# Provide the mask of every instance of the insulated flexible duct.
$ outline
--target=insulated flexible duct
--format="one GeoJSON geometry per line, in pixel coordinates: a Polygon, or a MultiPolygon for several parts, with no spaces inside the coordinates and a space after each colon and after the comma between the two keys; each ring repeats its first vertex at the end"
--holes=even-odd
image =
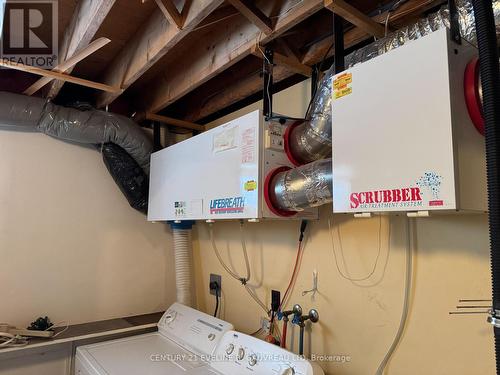
{"type": "Polygon", "coordinates": [[[292,169],[277,169],[275,172],[268,175],[267,188],[268,192],[266,195],[268,206],[277,214],[281,216],[290,216],[295,212],[304,210],[305,208],[318,206],[332,202],[332,159],[324,159],[292,169]]]}
{"type": "Polygon", "coordinates": [[[58,106],[43,99],[0,91],[0,129],[32,131],[38,131],[63,140],[86,144],[101,144],[110,142],[118,145],[130,154],[144,170],[147,174],[149,171],[149,160],[153,145],[149,138],[137,124],[127,117],[98,110],[81,111],[77,109],[58,106]]]}
{"type": "Polygon", "coordinates": [[[490,236],[490,243],[492,282],[492,311],[489,320],[494,326],[496,364],[497,374],[500,374],[500,154],[500,69],[497,39],[495,33],[495,23],[491,0],[474,0],[474,10],[479,52],[483,101],[483,113],[485,124],[486,159],[487,173],[488,199],[488,209],[490,236]]]}
{"type": "Polygon", "coordinates": [[[39,98],[5,92],[0,92],[0,129],[34,132],[38,131],[59,139],[85,144],[107,145],[102,147],[104,161],[110,172],[131,205],[135,208],[144,212],[147,204],[147,175],[149,171],[149,161],[153,146],[152,141],[136,123],[126,117],[119,115],[97,110],[82,111],[77,109],[58,106],[39,98]],[[118,148],[109,145],[114,143],[118,148]]]}
{"type": "Polygon", "coordinates": [[[149,182],[148,177],[143,170],[131,156],[121,147],[113,143],[106,143],[99,147],[101,151],[104,163],[118,186],[127,199],[131,207],[147,215],[148,201],[148,195],[149,182]]]}
{"type": "MultiPolygon", "coordinates": [[[[331,109],[332,101],[332,79],[334,72],[332,67],[325,75],[319,84],[317,92],[313,99],[307,121],[292,128],[287,134],[286,142],[289,149],[288,153],[292,161],[298,165],[329,157],[332,149],[332,113],[331,109]]],[[[369,45],[354,52],[346,57],[346,67],[348,68],[375,57],[401,46],[412,40],[418,39],[438,29],[449,26],[449,12],[446,6],[439,11],[432,14],[369,45]]],[[[476,32],[472,4],[469,0],[457,0],[457,7],[459,17],[460,31],[463,38],[476,45],[476,32]]],[[[495,0],[490,3],[493,7],[496,24],[496,34],[500,37],[500,0],[495,0]]]]}
{"type": "Polygon", "coordinates": [[[191,255],[192,251],[191,236],[191,229],[186,229],[174,226],[172,227],[174,246],[175,269],[176,275],[176,282],[177,302],[181,303],[187,306],[192,306],[192,297],[191,292],[192,288],[191,275],[191,255]]]}

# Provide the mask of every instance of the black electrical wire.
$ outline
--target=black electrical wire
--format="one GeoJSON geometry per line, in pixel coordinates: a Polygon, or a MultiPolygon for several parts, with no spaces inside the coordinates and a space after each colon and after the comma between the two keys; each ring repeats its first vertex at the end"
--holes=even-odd
{"type": "Polygon", "coordinates": [[[215,292],[216,304],[215,311],[213,316],[216,317],[217,317],[218,312],[219,308],[219,289],[218,284],[216,288],[215,287],[215,292]]]}

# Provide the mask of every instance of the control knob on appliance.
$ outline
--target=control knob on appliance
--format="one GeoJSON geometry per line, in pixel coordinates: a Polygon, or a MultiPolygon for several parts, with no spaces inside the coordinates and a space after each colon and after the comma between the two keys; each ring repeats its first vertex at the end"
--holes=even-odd
{"type": "Polygon", "coordinates": [[[237,355],[238,360],[242,360],[243,359],[245,355],[245,351],[244,348],[239,348],[238,353],[238,357],[237,355]]]}
{"type": "Polygon", "coordinates": [[[234,349],[234,344],[229,344],[226,349],[225,352],[226,350],[226,354],[231,355],[229,354],[233,353],[234,349]]]}
{"type": "Polygon", "coordinates": [[[257,363],[257,356],[254,354],[253,354],[249,356],[248,362],[250,366],[255,366],[257,363]]]}
{"type": "Polygon", "coordinates": [[[291,367],[287,367],[279,374],[282,375],[293,375],[295,374],[295,370],[291,367]]]}
{"type": "Polygon", "coordinates": [[[173,311],[169,313],[168,312],[166,316],[165,314],[165,319],[164,319],[167,324],[168,324],[172,323],[175,319],[177,314],[175,313],[177,312],[173,311]]]}

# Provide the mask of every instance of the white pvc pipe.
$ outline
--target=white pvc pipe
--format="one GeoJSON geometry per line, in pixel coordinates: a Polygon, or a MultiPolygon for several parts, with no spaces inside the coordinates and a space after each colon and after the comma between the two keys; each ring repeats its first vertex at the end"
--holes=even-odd
{"type": "Polygon", "coordinates": [[[177,302],[192,307],[192,283],[191,260],[192,252],[191,229],[181,229],[173,228],[174,255],[175,259],[176,286],[177,302]]]}

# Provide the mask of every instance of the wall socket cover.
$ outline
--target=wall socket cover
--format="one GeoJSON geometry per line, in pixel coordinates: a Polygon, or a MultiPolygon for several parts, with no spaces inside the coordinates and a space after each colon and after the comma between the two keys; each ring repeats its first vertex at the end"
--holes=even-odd
{"type": "MultiPolygon", "coordinates": [[[[209,287],[211,296],[212,295],[216,295],[216,290],[214,289],[210,289],[210,284],[213,282],[217,282],[219,286],[219,292],[221,289],[221,275],[214,274],[210,274],[209,287]]],[[[219,295],[220,297],[220,292],[219,295]]]]}

